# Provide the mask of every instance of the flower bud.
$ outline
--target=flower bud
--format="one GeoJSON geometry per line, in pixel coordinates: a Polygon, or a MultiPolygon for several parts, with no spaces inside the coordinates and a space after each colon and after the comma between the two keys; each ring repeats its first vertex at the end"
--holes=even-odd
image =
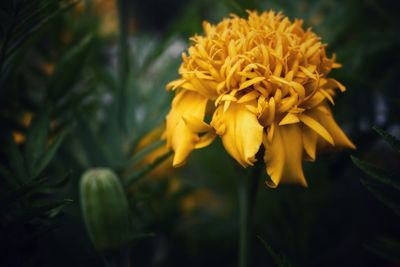
{"type": "Polygon", "coordinates": [[[116,174],[111,170],[104,168],[96,168],[86,171],[82,176],[80,184],[80,190],[81,204],[84,220],[91,239],[95,247],[99,251],[104,251],[118,248],[127,243],[132,236],[133,229],[132,224],[132,218],[127,199],[122,186],[116,174]]]}

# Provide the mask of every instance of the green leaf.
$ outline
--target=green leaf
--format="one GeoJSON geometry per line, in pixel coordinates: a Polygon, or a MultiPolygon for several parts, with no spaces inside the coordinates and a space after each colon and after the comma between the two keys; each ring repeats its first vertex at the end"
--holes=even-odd
{"type": "Polygon", "coordinates": [[[8,168],[2,165],[0,165],[0,177],[4,178],[9,188],[13,189],[17,188],[19,184],[18,183],[15,179],[11,173],[8,168]]]}
{"type": "Polygon", "coordinates": [[[397,189],[398,190],[400,190],[400,186],[399,177],[394,176],[396,175],[391,174],[384,170],[376,166],[352,156],[351,157],[351,158],[354,164],[364,172],[371,177],[385,184],[393,187],[397,189]]]}
{"type": "Polygon", "coordinates": [[[65,199],[61,201],[58,201],[60,202],[54,204],[51,209],[50,209],[45,213],[47,213],[49,218],[53,218],[57,216],[64,208],[65,207],[70,204],[74,202],[72,199],[65,199]]]}
{"type": "Polygon", "coordinates": [[[384,187],[380,184],[375,184],[371,181],[368,181],[364,179],[361,179],[361,183],[380,201],[386,206],[392,209],[396,214],[400,216],[400,205],[399,196],[398,192],[394,193],[389,190],[392,189],[386,186],[384,187]]]}
{"type": "Polygon", "coordinates": [[[400,153],[400,140],[398,139],[394,136],[390,134],[382,129],[378,127],[374,126],[373,129],[384,138],[385,141],[390,145],[393,150],[400,153]]]}
{"type": "Polygon", "coordinates": [[[14,175],[14,176],[20,184],[24,181],[28,180],[27,174],[26,172],[25,163],[22,155],[19,149],[16,144],[12,138],[13,137],[9,137],[8,140],[8,147],[9,161],[10,167],[14,175]]]}
{"type": "Polygon", "coordinates": [[[33,193],[45,183],[48,179],[47,177],[35,180],[23,185],[20,187],[5,194],[0,200],[0,210],[4,208],[7,208],[15,202],[20,200],[25,197],[33,193]]]}
{"type": "Polygon", "coordinates": [[[61,99],[63,95],[69,92],[79,76],[83,67],[87,54],[93,39],[91,35],[89,35],[84,38],[77,44],[68,51],[61,59],[58,63],[55,68],[54,74],[52,75],[47,87],[50,98],[55,101],[61,99]]]}
{"type": "Polygon", "coordinates": [[[125,180],[125,186],[128,186],[137,181],[141,178],[143,177],[150,172],[159,165],[171,156],[173,153],[172,151],[168,151],[168,152],[155,159],[153,162],[147,165],[137,172],[135,173],[131,176],[126,179],[125,180]]]}
{"type": "Polygon", "coordinates": [[[257,235],[257,238],[261,241],[265,248],[268,252],[278,267],[288,267],[292,266],[288,260],[283,256],[276,252],[263,238],[257,235]]]}
{"type": "MultiPolygon", "coordinates": [[[[5,53],[5,58],[3,58],[6,65],[9,64],[9,59],[13,57],[14,55],[25,42],[33,36],[46,25],[52,21],[56,17],[63,12],[78,2],[79,1],[73,1],[67,4],[66,1],[59,1],[63,4],[58,4],[53,2],[52,5],[44,5],[38,8],[38,5],[32,5],[25,9],[20,11],[18,15],[15,19],[16,24],[14,29],[9,33],[14,36],[7,36],[10,40],[9,45],[7,45],[5,53]]],[[[52,1],[47,1],[51,4],[52,1]]]]}
{"type": "Polygon", "coordinates": [[[56,180],[55,182],[50,183],[46,183],[46,185],[38,190],[38,193],[47,194],[53,193],[60,189],[60,188],[65,187],[68,183],[70,179],[72,172],[73,171],[69,171],[64,174],[64,175],[57,179],[56,180]]]}
{"type": "Polygon", "coordinates": [[[29,129],[27,135],[26,147],[25,154],[25,158],[28,171],[30,178],[35,178],[38,171],[38,162],[44,154],[47,145],[50,120],[50,108],[45,107],[41,112],[34,117],[32,124],[29,129]]]}
{"type": "Polygon", "coordinates": [[[366,245],[365,246],[367,249],[379,256],[385,259],[393,261],[398,262],[400,261],[400,241],[389,238],[380,238],[380,239],[372,244],[366,245]]]}
{"type": "Polygon", "coordinates": [[[45,153],[40,159],[38,163],[34,173],[33,176],[36,177],[45,169],[54,156],[64,139],[66,134],[66,132],[62,132],[56,137],[54,141],[45,153]]]}
{"type": "Polygon", "coordinates": [[[154,142],[137,152],[131,160],[130,164],[133,165],[139,162],[144,159],[147,155],[156,149],[160,147],[165,144],[165,141],[163,140],[159,140],[154,142]]]}
{"type": "Polygon", "coordinates": [[[103,148],[104,145],[94,131],[89,125],[89,121],[84,118],[78,118],[78,125],[81,142],[85,155],[88,161],[90,166],[109,166],[110,164],[107,158],[103,148]]]}
{"type": "Polygon", "coordinates": [[[65,206],[69,205],[74,201],[70,199],[62,199],[64,200],[52,201],[46,201],[46,203],[38,205],[33,206],[27,209],[27,210],[24,214],[20,220],[24,220],[28,221],[34,218],[45,216],[45,217],[52,218],[59,214],[65,206]]]}

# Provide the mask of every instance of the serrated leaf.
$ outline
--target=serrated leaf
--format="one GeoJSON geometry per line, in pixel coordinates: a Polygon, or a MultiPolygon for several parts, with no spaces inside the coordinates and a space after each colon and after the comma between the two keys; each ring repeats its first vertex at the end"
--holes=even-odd
{"type": "Polygon", "coordinates": [[[33,177],[37,177],[47,166],[54,156],[64,139],[66,134],[66,132],[61,132],[56,138],[44,154],[39,160],[35,169],[35,172],[33,173],[33,177]]]}
{"type": "Polygon", "coordinates": [[[384,138],[385,141],[390,145],[393,150],[400,153],[400,140],[394,136],[390,134],[382,129],[378,127],[374,126],[373,129],[384,138]]]}
{"type": "Polygon", "coordinates": [[[275,251],[262,237],[258,236],[256,237],[261,241],[265,248],[268,252],[278,267],[288,267],[292,266],[288,260],[283,256],[275,251]]]}
{"type": "Polygon", "coordinates": [[[385,259],[398,262],[400,261],[400,241],[389,238],[382,238],[377,241],[376,242],[371,244],[365,245],[366,248],[377,255],[385,259]]]}
{"type": "Polygon", "coordinates": [[[39,160],[44,154],[47,145],[50,120],[50,108],[45,107],[41,112],[34,117],[32,124],[29,129],[27,134],[27,138],[25,152],[25,156],[26,164],[30,178],[35,178],[35,175],[37,172],[38,165],[37,164],[39,160]]]}
{"type": "Polygon", "coordinates": [[[351,158],[354,164],[358,167],[365,173],[371,177],[385,184],[393,187],[397,189],[398,190],[400,190],[400,186],[399,177],[394,176],[396,175],[391,174],[384,170],[376,166],[352,156],[351,157],[351,158]]]}
{"type": "Polygon", "coordinates": [[[371,181],[368,181],[364,179],[361,179],[361,183],[380,201],[386,206],[392,209],[396,214],[400,216],[400,203],[399,199],[395,199],[395,197],[399,198],[399,195],[396,190],[396,194],[390,194],[388,190],[392,189],[386,186],[384,187],[381,185],[371,183],[371,181]]]}
{"type": "Polygon", "coordinates": [[[93,36],[89,35],[84,38],[77,44],[68,51],[58,63],[55,68],[54,74],[52,75],[47,87],[49,92],[48,93],[51,99],[55,101],[61,99],[64,94],[68,93],[74,84],[81,71],[84,62],[88,53],[87,52],[92,42],[93,36]]]}

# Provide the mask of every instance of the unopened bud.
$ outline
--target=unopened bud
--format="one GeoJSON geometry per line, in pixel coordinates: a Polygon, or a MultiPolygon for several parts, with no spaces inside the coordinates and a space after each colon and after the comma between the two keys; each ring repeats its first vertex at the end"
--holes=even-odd
{"type": "Polygon", "coordinates": [[[84,220],[91,239],[94,245],[98,251],[104,251],[119,248],[129,241],[133,234],[131,213],[125,193],[119,179],[113,171],[105,168],[97,168],[86,171],[82,176],[80,184],[80,190],[81,204],[84,220]]]}

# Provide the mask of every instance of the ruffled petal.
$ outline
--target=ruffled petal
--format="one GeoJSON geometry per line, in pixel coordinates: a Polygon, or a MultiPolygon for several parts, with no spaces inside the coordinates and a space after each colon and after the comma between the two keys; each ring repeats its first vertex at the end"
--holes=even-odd
{"type": "Polygon", "coordinates": [[[309,115],[319,122],[329,133],[332,136],[335,146],[340,147],[355,149],[356,149],[356,147],[346,135],[343,131],[338,125],[333,117],[329,107],[327,105],[323,105],[318,109],[314,109],[310,111],[309,115]]]}
{"type": "Polygon", "coordinates": [[[306,157],[304,157],[308,160],[314,161],[316,159],[316,155],[318,136],[316,132],[310,128],[308,127],[303,127],[303,132],[302,130],[303,136],[303,141],[304,149],[306,153],[306,157]]]}
{"type": "Polygon", "coordinates": [[[300,124],[291,124],[280,126],[273,124],[274,131],[272,140],[268,140],[267,136],[264,137],[263,141],[265,148],[264,160],[266,165],[267,172],[271,179],[272,180],[267,180],[267,185],[273,188],[277,187],[280,182],[289,183],[298,183],[304,186],[308,186],[304,176],[302,166],[303,145],[302,136],[302,130],[300,124]]]}
{"type": "Polygon", "coordinates": [[[183,117],[185,115],[191,122],[196,121],[203,121],[207,103],[207,99],[199,94],[191,91],[180,91],[175,97],[172,103],[172,107],[166,119],[166,130],[165,134],[167,141],[167,145],[174,150],[173,166],[176,167],[183,165],[191,151],[196,147],[197,142],[201,141],[198,133],[193,131],[193,128],[197,129],[205,126],[203,125],[195,127],[191,124],[189,128],[183,117]]]}
{"type": "Polygon", "coordinates": [[[317,133],[329,143],[334,146],[334,142],[333,138],[327,130],[319,122],[311,117],[304,114],[303,114],[301,115],[300,116],[300,120],[307,126],[313,130],[317,133]]]}
{"type": "MultiPolygon", "coordinates": [[[[223,144],[228,153],[244,167],[251,165],[256,161],[255,154],[257,153],[262,142],[263,128],[258,121],[256,115],[247,109],[245,104],[240,104],[232,102],[229,107],[225,112],[222,111],[223,107],[221,105],[216,112],[217,116],[213,120],[219,120],[219,124],[214,121],[214,125],[224,125],[225,128],[221,135],[223,144]]],[[[217,132],[221,132],[217,128],[217,132]]],[[[253,104],[257,103],[254,100],[253,104]]]]}

